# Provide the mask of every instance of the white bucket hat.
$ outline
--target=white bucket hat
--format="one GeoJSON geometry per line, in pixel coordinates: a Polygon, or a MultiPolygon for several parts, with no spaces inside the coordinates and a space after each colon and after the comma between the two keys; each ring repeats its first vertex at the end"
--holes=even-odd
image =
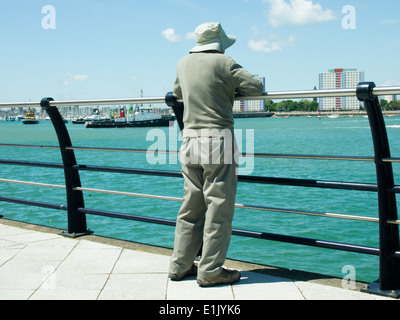
{"type": "Polygon", "coordinates": [[[207,22],[200,25],[196,28],[195,33],[197,42],[197,46],[190,50],[190,52],[199,52],[211,50],[224,51],[235,43],[237,37],[230,35],[226,35],[220,23],[207,22]]]}

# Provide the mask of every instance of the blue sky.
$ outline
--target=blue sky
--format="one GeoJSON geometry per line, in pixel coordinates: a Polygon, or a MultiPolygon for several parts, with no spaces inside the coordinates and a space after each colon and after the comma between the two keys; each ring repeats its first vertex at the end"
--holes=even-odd
{"type": "Polygon", "coordinates": [[[238,40],[226,53],[251,72],[266,77],[266,91],[307,90],[318,86],[318,74],[337,67],[356,68],[365,72],[367,81],[373,81],[378,85],[400,85],[400,43],[399,39],[400,19],[400,1],[390,0],[334,0],[150,0],[146,1],[132,0],[0,0],[0,102],[23,101],[40,101],[42,97],[51,96],[56,100],[139,97],[142,89],[145,97],[162,96],[172,90],[177,61],[195,45],[193,32],[197,25],[209,21],[219,21],[227,33],[236,35],[238,40]],[[53,7],[55,12],[45,10],[47,4],[53,7]]]}

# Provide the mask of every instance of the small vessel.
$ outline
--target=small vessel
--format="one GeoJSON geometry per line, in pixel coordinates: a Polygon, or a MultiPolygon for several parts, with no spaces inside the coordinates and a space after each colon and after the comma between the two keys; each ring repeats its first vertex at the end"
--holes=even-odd
{"type": "Polygon", "coordinates": [[[85,119],[82,117],[78,117],[76,118],[75,118],[71,120],[73,124],[85,124],[85,119]]]}
{"type": "Polygon", "coordinates": [[[328,115],[328,118],[334,119],[339,118],[339,114],[335,113],[330,114],[332,115],[328,115]]]}
{"type": "Polygon", "coordinates": [[[37,124],[40,122],[38,121],[40,120],[36,119],[35,114],[33,109],[28,109],[28,110],[25,117],[22,121],[23,124],[37,124]]]}

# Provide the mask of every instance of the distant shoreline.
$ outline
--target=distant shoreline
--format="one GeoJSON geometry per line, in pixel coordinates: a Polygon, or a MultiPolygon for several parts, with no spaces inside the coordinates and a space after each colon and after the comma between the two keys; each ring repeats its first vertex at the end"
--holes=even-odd
{"type": "MultiPolygon", "coordinates": [[[[272,117],[323,117],[327,117],[333,114],[338,115],[341,117],[367,116],[367,112],[365,111],[323,111],[319,112],[317,111],[312,112],[296,111],[293,111],[289,112],[275,112],[272,117]]],[[[383,115],[386,116],[400,116],[400,111],[383,111],[383,115]]]]}
{"type": "Polygon", "coordinates": [[[258,118],[267,117],[271,117],[275,114],[272,112],[267,112],[269,111],[261,112],[249,112],[243,111],[245,112],[234,112],[233,115],[234,118],[258,118]]]}

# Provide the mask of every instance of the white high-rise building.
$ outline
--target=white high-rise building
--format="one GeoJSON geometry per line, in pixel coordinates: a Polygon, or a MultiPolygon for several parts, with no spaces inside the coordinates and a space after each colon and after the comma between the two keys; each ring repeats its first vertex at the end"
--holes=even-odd
{"type": "MultiPolygon", "coordinates": [[[[339,68],[335,69],[332,69],[327,72],[319,74],[319,90],[336,89],[355,89],[360,82],[364,82],[365,74],[363,71],[357,71],[357,69],[344,69],[339,68]]],[[[330,97],[328,98],[319,98],[319,106],[320,110],[360,110],[360,101],[355,97],[330,97]]]]}
{"type": "MultiPolygon", "coordinates": [[[[265,103],[264,100],[236,100],[238,101],[234,101],[233,110],[234,113],[241,112],[260,112],[264,110],[265,103]]],[[[262,77],[255,75],[262,83],[264,88],[263,92],[265,92],[265,77],[262,77]]]]}
{"type": "Polygon", "coordinates": [[[386,100],[389,103],[395,101],[397,101],[397,96],[395,95],[388,95],[384,96],[381,96],[378,98],[386,100]]]}

